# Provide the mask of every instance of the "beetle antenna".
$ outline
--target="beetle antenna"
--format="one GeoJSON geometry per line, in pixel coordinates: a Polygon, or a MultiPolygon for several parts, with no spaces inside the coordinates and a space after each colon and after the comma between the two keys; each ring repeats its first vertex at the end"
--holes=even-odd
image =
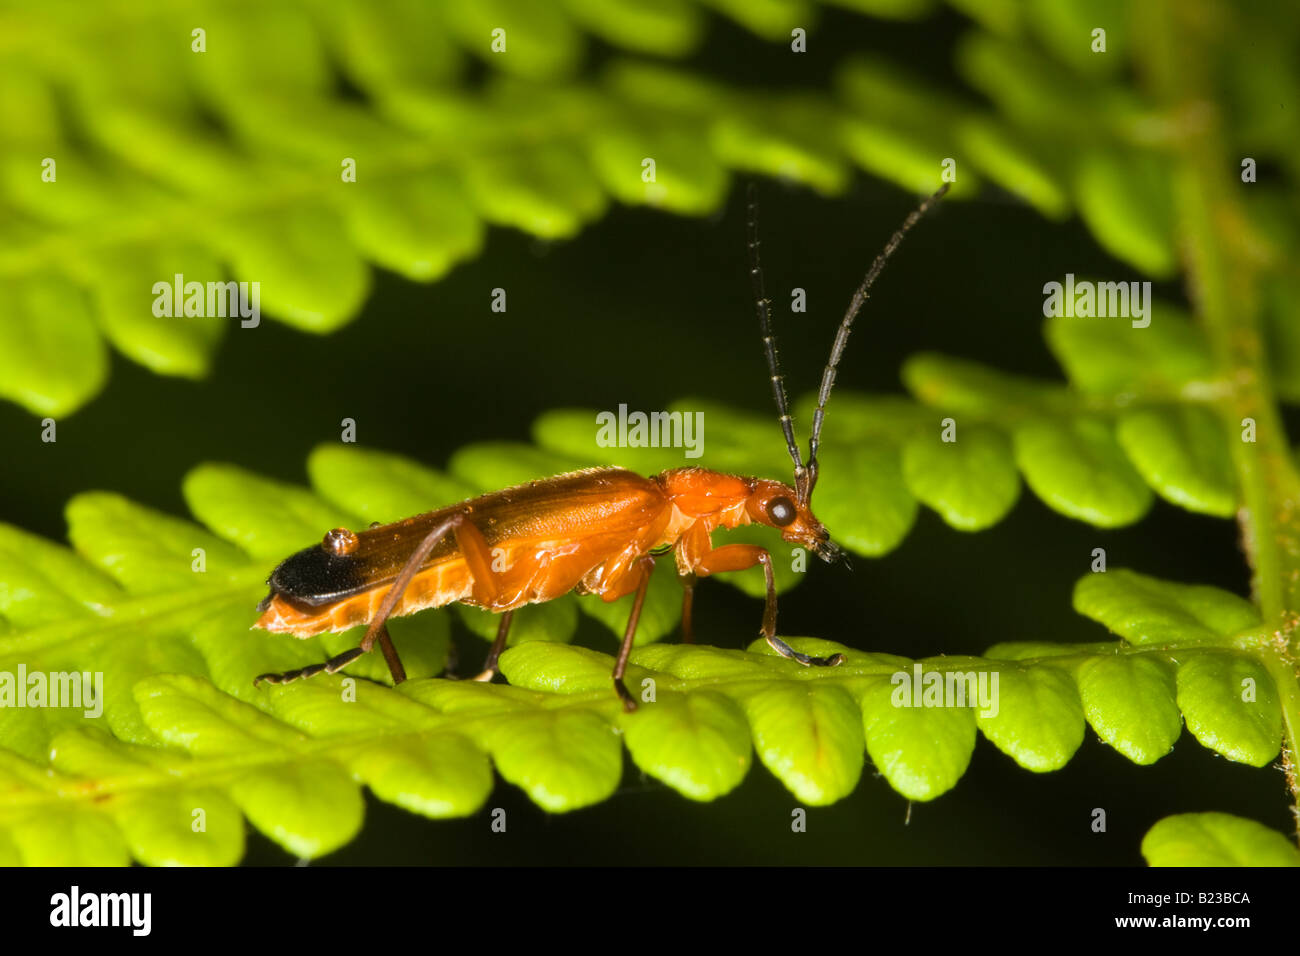
{"type": "Polygon", "coordinates": [[[873,262],[862,283],[854,293],[836,334],[828,363],[824,370],[813,420],[809,444],[809,459],[807,469],[806,491],[800,486],[800,495],[805,505],[817,480],[819,442],[825,407],[835,381],[837,368],[847,343],[853,323],[867,298],[869,290],[887,262],[909,231],[949,189],[949,183],[944,183],[934,194],[922,202],[906,219],[873,262]]]}
{"type": "Polygon", "coordinates": [[[759,254],[758,211],[757,186],[751,181],[747,191],[747,243],[750,265],[750,273],[772,390],[788,450],[795,467],[796,486],[801,486],[806,481],[807,471],[803,463],[795,436],[782,374],[780,370],[771,320],[771,300],[766,296],[759,254]]]}

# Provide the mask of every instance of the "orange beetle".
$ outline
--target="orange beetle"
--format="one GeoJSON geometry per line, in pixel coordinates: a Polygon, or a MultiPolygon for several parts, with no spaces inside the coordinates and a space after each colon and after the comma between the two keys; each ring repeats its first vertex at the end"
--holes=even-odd
{"type": "Polygon", "coordinates": [[[837,666],[844,656],[814,657],[797,652],[776,636],[776,598],[771,553],[758,545],[736,543],[713,547],[711,533],[757,522],[779,530],[785,541],[805,547],[829,563],[842,555],[809,505],[818,474],[817,452],[824,411],[852,324],[882,267],[907,232],[947,190],[946,184],[909,216],[877,258],[856,292],[840,325],[822,379],[805,466],[796,443],[771,328],[771,304],[764,291],[758,256],[757,205],[751,187],[747,223],[752,278],[766,357],[783,433],[794,465],[794,485],[696,468],[675,468],[647,478],[619,468],[592,468],[509,488],[411,518],[357,532],[335,528],[318,544],[290,556],[273,570],[255,627],[305,637],[369,624],[360,645],[326,661],[286,673],[261,675],[255,680],[280,683],[340,670],[379,643],[396,683],[406,676],[385,625],[388,618],[460,602],[502,614],[481,681],[494,677],[515,608],[548,601],[571,591],[600,595],[606,602],[636,593],[612,676],[615,689],[629,712],[637,706],[622,680],[657,552],[671,547],[684,590],[682,621],[685,640],[690,641],[693,586],[698,577],[762,565],[767,583],[761,634],[781,655],[809,666],[837,666]]]}

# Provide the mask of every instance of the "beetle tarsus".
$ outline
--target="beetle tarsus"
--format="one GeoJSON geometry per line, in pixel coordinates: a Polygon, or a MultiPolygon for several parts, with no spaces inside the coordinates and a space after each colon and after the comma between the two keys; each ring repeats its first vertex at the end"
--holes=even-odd
{"type": "Polygon", "coordinates": [[[775,636],[764,635],[768,643],[780,654],[805,666],[829,667],[838,666],[844,662],[845,658],[842,653],[836,653],[826,658],[809,655],[796,651],[783,641],[775,636]]]}
{"type": "Polygon", "coordinates": [[[283,684],[312,677],[322,673],[335,673],[354,661],[364,653],[363,647],[354,647],[326,661],[283,673],[269,673],[260,675],[253,680],[254,687],[264,682],[275,684],[283,684]]]}

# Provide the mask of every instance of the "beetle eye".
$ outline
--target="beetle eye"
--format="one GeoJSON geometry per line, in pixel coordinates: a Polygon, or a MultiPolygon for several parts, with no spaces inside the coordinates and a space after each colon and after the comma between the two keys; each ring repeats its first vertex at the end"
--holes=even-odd
{"type": "Polygon", "coordinates": [[[794,503],[785,497],[777,497],[768,502],[766,509],[768,516],[776,527],[786,527],[795,520],[797,512],[794,503]]]}

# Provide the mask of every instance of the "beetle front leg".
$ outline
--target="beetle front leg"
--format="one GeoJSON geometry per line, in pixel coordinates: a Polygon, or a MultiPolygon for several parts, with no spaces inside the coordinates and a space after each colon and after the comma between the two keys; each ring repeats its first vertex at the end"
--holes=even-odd
{"type": "Polygon", "coordinates": [[[811,656],[796,651],[776,636],[776,593],[771,554],[760,546],[736,543],[721,546],[702,555],[697,559],[694,570],[697,575],[705,576],[721,572],[746,570],[760,563],[765,573],[766,595],[761,633],[770,646],[783,656],[807,666],[836,666],[844,662],[844,656],[838,653],[826,658],[811,656]]]}

